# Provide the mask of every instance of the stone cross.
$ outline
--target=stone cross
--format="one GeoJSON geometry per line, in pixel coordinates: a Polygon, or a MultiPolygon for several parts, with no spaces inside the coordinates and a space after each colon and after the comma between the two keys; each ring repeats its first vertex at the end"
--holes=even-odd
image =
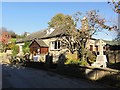
{"type": "Polygon", "coordinates": [[[99,51],[99,55],[103,55],[103,47],[107,44],[102,40],[101,39],[95,44],[98,45],[99,51]]]}
{"type": "Polygon", "coordinates": [[[99,52],[99,56],[98,54],[96,60],[92,65],[92,66],[99,67],[101,67],[106,68],[107,66],[106,61],[107,63],[107,60],[106,55],[103,55],[103,48],[105,44],[106,46],[106,43],[102,40],[100,40],[95,44],[98,45],[99,52]]]}

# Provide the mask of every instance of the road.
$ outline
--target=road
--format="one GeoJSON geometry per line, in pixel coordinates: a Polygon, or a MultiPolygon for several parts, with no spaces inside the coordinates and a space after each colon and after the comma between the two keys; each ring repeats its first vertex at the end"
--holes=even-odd
{"type": "Polygon", "coordinates": [[[2,82],[3,87],[1,88],[104,88],[108,86],[104,86],[97,83],[88,82],[85,80],[73,78],[68,78],[64,76],[60,75],[57,74],[52,72],[41,70],[31,68],[23,67],[15,67],[7,65],[3,65],[2,68],[3,74],[2,72],[3,78],[2,76],[3,80],[3,84],[2,82]]]}

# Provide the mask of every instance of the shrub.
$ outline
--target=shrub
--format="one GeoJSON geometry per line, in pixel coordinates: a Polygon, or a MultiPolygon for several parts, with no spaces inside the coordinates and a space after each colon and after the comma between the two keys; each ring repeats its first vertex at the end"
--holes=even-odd
{"type": "Polygon", "coordinates": [[[12,52],[13,56],[16,56],[19,52],[19,46],[18,45],[14,45],[12,48],[12,52]]]}
{"type": "Polygon", "coordinates": [[[27,53],[31,52],[30,51],[29,47],[30,43],[31,42],[25,42],[25,44],[23,46],[23,50],[24,54],[27,53]]]}
{"type": "Polygon", "coordinates": [[[73,53],[75,54],[68,53],[66,56],[67,60],[66,60],[65,64],[71,64],[74,65],[72,64],[77,65],[87,65],[87,61],[82,61],[80,57],[78,60],[77,56],[77,52],[73,53]]]}
{"type": "Polygon", "coordinates": [[[87,61],[80,61],[80,65],[85,66],[87,65],[87,61]]]}
{"type": "Polygon", "coordinates": [[[27,47],[23,49],[24,54],[27,53],[31,52],[30,51],[29,47],[27,47]]]}
{"type": "Polygon", "coordinates": [[[72,60],[68,59],[67,59],[65,63],[66,64],[74,64],[79,65],[81,63],[80,60],[74,60],[70,59],[72,60]]]}
{"type": "Polygon", "coordinates": [[[92,52],[88,50],[86,56],[86,63],[91,64],[94,62],[95,62],[96,58],[95,52],[92,52]]]}
{"type": "Polygon", "coordinates": [[[13,57],[14,56],[16,56],[19,52],[19,46],[15,44],[16,40],[15,38],[11,38],[10,40],[11,44],[10,42],[7,46],[7,49],[12,50],[13,57]]]}
{"type": "Polygon", "coordinates": [[[66,55],[67,61],[66,59],[65,64],[74,64],[79,65],[80,64],[80,60],[77,59],[77,53],[71,54],[72,53],[67,53],[66,55]]]}

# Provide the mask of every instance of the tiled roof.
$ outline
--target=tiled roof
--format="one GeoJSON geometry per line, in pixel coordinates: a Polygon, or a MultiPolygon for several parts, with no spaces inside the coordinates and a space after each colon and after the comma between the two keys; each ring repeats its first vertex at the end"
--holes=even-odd
{"type": "Polygon", "coordinates": [[[47,32],[45,31],[48,29],[43,29],[45,30],[41,30],[33,33],[22,39],[18,39],[17,38],[16,43],[18,43],[26,41],[31,41],[38,38],[41,38],[46,35],[47,32]]]}
{"type": "Polygon", "coordinates": [[[51,29],[50,28],[46,28],[48,29],[41,30],[37,32],[35,32],[27,36],[26,38],[22,39],[18,39],[17,42],[21,42],[28,41],[35,39],[40,39],[49,38],[60,35],[65,33],[65,30],[55,29],[52,33],[48,34],[47,35],[47,30],[51,29]]]}
{"type": "Polygon", "coordinates": [[[25,41],[25,39],[23,39],[19,38],[21,39],[16,39],[16,43],[20,42],[18,43],[22,42],[21,43],[25,41]]]}
{"type": "Polygon", "coordinates": [[[40,38],[44,37],[47,33],[48,27],[47,29],[38,31],[33,33],[29,35],[25,38],[26,42],[28,40],[32,40],[36,38],[40,38]]]}
{"type": "Polygon", "coordinates": [[[47,34],[41,38],[48,38],[58,36],[62,34],[62,35],[66,33],[66,31],[61,29],[55,29],[51,34],[47,34]]]}
{"type": "Polygon", "coordinates": [[[45,43],[44,41],[40,40],[36,40],[36,41],[40,46],[44,47],[48,47],[45,43]]]}
{"type": "Polygon", "coordinates": [[[111,41],[103,40],[107,43],[105,44],[114,45],[120,45],[120,42],[118,41],[111,41]]]}
{"type": "MultiPolygon", "coordinates": [[[[41,40],[33,40],[32,42],[36,41],[41,47],[48,47],[45,43],[45,42],[40,39],[41,40]]],[[[30,46],[32,44],[31,42],[30,46]]]]}
{"type": "MultiPolygon", "coordinates": [[[[33,33],[27,36],[26,38],[22,39],[18,39],[17,42],[21,42],[28,41],[36,39],[40,39],[49,38],[61,35],[61,34],[64,35],[62,34],[66,35],[66,33],[67,35],[66,30],[62,29],[55,29],[52,33],[48,34],[47,35],[47,30],[51,29],[50,28],[46,28],[48,29],[41,30],[33,33]]],[[[102,40],[106,42],[106,44],[113,45],[120,45],[120,43],[119,43],[116,41],[112,41],[102,40]]],[[[100,39],[91,38],[92,40],[96,40],[96,42],[100,39]]],[[[39,42],[44,42],[40,40],[39,42]]],[[[44,46],[44,45],[43,44],[43,46],[44,46]]]]}

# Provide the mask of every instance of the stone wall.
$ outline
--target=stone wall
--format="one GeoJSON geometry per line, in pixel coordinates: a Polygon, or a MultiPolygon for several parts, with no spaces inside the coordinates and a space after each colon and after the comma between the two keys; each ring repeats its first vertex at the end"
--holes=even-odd
{"type": "Polygon", "coordinates": [[[120,62],[120,51],[109,51],[108,56],[107,54],[108,60],[108,61],[112,63],[116,62],[120,62]]]}
{"type": "Polygon", "coordinates": [[[4,63],[2,64],[6,63],[4,64],[10,64],[9,57],[6,53],[0,53],[0,63],[4,63]]]}
{"type": "Polygon", "coordinates": [[[118,70],[107,68],[100,68],[102,67],[97,68],[90,66],[88,67],[86,67],[85,74],[86,72],[86,77],[89,79],[93,80],[97,80],[105,77],[106,76],[108,76],[118,74],[120,73],[120,71],[118,70]]]}

